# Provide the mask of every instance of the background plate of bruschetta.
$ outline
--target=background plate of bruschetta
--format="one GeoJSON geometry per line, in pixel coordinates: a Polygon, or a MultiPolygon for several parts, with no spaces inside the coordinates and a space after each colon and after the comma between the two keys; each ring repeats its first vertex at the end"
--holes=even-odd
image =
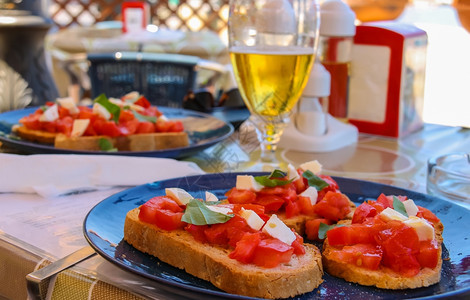
{"type": "Polygon", "coordinates": [[[33,113],[39,107],[28,107],[28,108],[0,113],[0,141],[6,146],[25,153],[48,154],[95,154],[116,155],[179,158],[189,156],[222,141],[227,138],[233,133],[234,129],[232,125],[208,114],[176,108],[162,107],[158,108],[169,120],[180,120],[184,126],[184,131],[188,134],[189,142],[188,146],[169,149],[146,151],[92,151],[61,149],[48,144],[44,144],[28,141],[20,138],[12,132],[13,126],[17,125],[20,119],[33,113]]]}

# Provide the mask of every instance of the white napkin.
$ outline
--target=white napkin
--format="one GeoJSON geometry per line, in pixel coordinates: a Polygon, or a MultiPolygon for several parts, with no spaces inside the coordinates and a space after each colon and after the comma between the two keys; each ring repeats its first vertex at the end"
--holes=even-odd
{"type": "Polygon", "coordinates": [[[116,186],[134,186],[160,180],[183,176],[202,174],[204,173],[196,164],[172,159],[160,158],[134,157],[107,155],[21,155],[0,153],[0,193],[36,193],[44,197],[53,197],[73,192],[94,190],[116,186]]]}

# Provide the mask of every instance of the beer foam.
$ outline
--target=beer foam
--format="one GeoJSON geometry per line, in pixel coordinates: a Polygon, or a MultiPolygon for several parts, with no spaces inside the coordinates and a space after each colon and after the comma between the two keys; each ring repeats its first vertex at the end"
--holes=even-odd
{"type": "Polygon", "coordinates": [[[230,52],[235,53],[244,53],[248,54],[249,53],[256,54],[289,55],[301,55],[314,54],[314,50],[313,47],[289,46],[275,46],[258,45],[254,46],[234,46],[230,48],[230,52]]]}

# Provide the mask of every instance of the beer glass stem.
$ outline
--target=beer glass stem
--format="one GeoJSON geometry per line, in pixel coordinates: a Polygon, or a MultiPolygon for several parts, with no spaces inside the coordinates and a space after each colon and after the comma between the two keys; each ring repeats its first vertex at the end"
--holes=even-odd
{"type": "Polygon", "coordinates": [[[260,161],[269,163],[272,162],[277,162],[275,154],[277,147],[283,132],[288,123],[289,120],[287,119],[282,120],[282,122],[267,122],[263,120],[258,116],[253,116],[252,114],[251,120],[254,124],[258,131],[258,135],[260,142],[261,153],[260,157],[260,161]]]}

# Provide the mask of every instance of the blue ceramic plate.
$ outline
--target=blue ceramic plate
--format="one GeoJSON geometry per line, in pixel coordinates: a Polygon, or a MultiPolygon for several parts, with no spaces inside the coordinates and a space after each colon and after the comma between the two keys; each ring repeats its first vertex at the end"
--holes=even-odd
{"type": "Polygon", "coordinates": [[[159,107],[159,110],[171,119],[179,119],[183,122],[185,130],[188,134],[190,141],[190,146],[164,150],[134,152],[130,151],[109,152],[93,151],[80,151],[61,149],[51,146],[27,141],[16,138],[14,135],[9,135],[12,125],[18,124],[19,119],[32,113],[38,108],[36,106],[24,109],[6,112],[0,114],[0,141],[8,146],[28,153],[63,154],[95,154],[116,155],[139,156],[180,158],[194,154],[227,138],[232,134],[234,129],[232,125],[210,115],[193,111],[174,108],[159,107]]]}
{"type": "MultiPolygon", "coordinates": [[[[206,190],[211,191],[220,198],[224,198],[224,193],[235,185],[237,173],[229,174],[213,174],[179,178],[147,184],[123,191],[102,201],[91,210],[84,221],[84,233],[87,240],[98,253],[108,260],[124,269],[155,280],[155,284],[162,288],[180,295],[199,299],[219,298],[250,299],[246,297],[226,293],[218,289],[208,282],[201,280],[135,249],[123,240],[123,229],[125,216],[128,211],[142,204],[152,197],[158,195],[164,195],[164,189],[168,187],[180,187],[190,192],[193,196],[203,198],[206,190]]],[[[470,218],[470,210],[448,201],[396,187],[358,180],[335,177],[342,191],[358,205],[368,198],[376,198],[381,193],[392,195],[405,195],[414,200],[418,205],[428,208],[440,218],[444,225],[443,267],[440,283],[429,287],[410,290],[392,291],[357,285],[325,274],[324,281],[319,288],[295,299],[394,299],[417,298],[441,298],[470,297],[470,233],[467,229],[470,218]]]]}

